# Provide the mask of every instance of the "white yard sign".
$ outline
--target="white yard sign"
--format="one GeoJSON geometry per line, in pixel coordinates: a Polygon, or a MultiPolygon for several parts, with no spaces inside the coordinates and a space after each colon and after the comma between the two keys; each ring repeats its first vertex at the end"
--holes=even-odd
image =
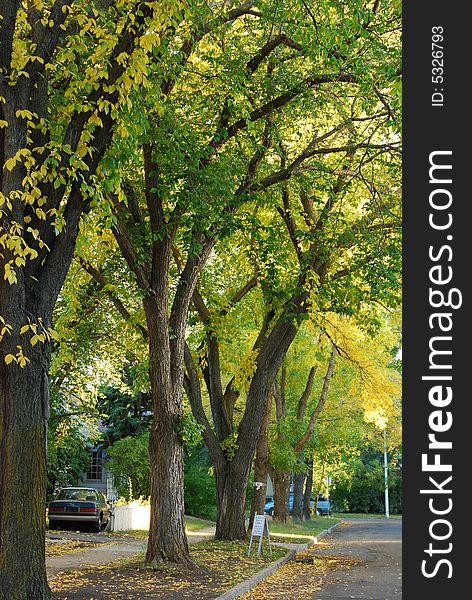
{"type": "Polygon", "coordinates": [[[250,554],[253,538],[257,536],[259,537],[258,553],[257,556],[259,557],[262,552],[262,542],[264,534],[267,533],[269,543],[269,547],[270,555],[272,555],[271,545],[267,517],[265,513],[260,515],[256,514],[254,517],[253,527],[252,528],[250,542],[248,552],[248,557],[250,554]]]}

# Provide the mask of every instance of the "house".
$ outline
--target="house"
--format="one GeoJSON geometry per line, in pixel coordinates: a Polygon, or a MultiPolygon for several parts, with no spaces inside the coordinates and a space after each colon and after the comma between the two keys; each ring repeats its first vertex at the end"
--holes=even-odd
{"type": "Polygon", "coordinates": [[[107,454],[103,444],[100,444],[90,449],[91,459],[90,467],[87,472],[82,474],[80,483],[85,487],[93,488],[104,494],[107,499],[112,501],[117,499],[118,495],[113,485],[113,479],[112,475],[108,470],[106,466],[107,460],[107,454]]]}

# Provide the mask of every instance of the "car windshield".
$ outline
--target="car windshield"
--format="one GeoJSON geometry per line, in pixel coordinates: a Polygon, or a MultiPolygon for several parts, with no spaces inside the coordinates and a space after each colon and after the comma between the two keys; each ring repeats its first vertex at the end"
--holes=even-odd
{"type": "Polygon", "coordinates": [[[98,496],[95,490],[88,489],[74,488],[70,488],[68,489],[64,489],[59,492],[56,498],[58,500],[65,500],[88,501],[98,501],[98,496]]]}

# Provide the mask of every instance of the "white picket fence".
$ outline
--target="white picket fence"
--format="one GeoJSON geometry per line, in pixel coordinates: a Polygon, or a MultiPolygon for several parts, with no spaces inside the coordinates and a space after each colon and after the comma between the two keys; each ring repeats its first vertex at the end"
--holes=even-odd
{"type": "Polygon", "coordinates": [[[111,520],[110,531],[116,531],[139,530],[148,530],[150,523],[150,505],[141,505],[137,502],[121,506],[115,506],[113,510],[113,515],[111,520]]]}

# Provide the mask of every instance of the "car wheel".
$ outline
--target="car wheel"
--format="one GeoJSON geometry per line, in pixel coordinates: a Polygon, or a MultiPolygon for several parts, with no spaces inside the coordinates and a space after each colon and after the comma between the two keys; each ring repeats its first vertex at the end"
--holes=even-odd
{"type": "Polygon", "coordinates": [[[50,520],[49,521],[48,529],[50,530],[54,530],[58,528],[58,525],[56,521],[50,520]]]}
{"type": "Polygon", "coordinates": [[[103,516],[101,512],[98,519],[95,523],[94,526],[94,531],[97,532],[98,532],[102,531],[103,527],[103,516]]]}
{"type": "Polygon", "coordinates": [[[102,526],[101,531],[108,531],[110,527],[110,519],[109,517],[107,521],[102,523],[102,526]]]}
{"type": "Polygon", "coordinates": [[[319,517],[323,516],[322,515],[322,513],[320,509],[316,509],[316,515],[319,517]]]}
{"type": "Polygon", "coordinates": [[[274,513],[274,509],[272,507],[270,510],[269,508],[268,515],[272,517],[273,517],[274,513]]]}

